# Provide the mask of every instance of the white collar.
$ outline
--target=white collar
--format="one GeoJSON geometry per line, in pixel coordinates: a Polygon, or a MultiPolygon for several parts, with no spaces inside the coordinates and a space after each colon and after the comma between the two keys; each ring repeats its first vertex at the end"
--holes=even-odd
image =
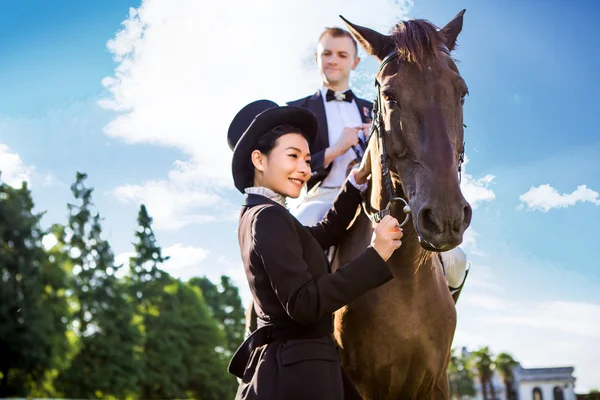
{"type": "Polygon", "coordinates": [[[277,203],[286,208],[287,208],[286,197],[273,191],[273,190],[260,186],[258,187],[249,187],[244,189],[245,193],[250,194],[260,195],[265,197],[277,203]]]}

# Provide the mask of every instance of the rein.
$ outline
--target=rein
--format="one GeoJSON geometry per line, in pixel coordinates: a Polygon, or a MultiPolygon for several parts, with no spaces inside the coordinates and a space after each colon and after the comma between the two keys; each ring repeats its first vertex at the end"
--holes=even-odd
{"type": "MultiPolygon", "coordinates": [[[[368,207],[373,208],[367,204],[367,200],[363,198],[363,209],[365,213],[373,223],[378,223],[387,215],[391,215],[391,207],[393,203],[399,201],[404,203],[403,211],[405,214],[405,219],[397,226],[401,228],[407,223],[412,211],[408,203],[403,197],[397,196],[391,179],[387,149],[384,132],[383,114],[380,108],[381,96],[381,87],[377,77],[384,67],[392,61],[397,59],[400,55],[397,51],[392,51],[383,60],[376,75],[375,81],[375,85],[377,89],[377,97],[373,103],[373,122],[369,136],[368,141],[374,136],[373,133],[377,131],[377,149],[380,155],[380,161],[382,172],[383,182],[388,200],[386,207],[379,211],[373,209],[373,212],[369,212],[368,207]]],[[[459,173],[459,183],[462,179],[462,164],[464,160],[465,143],[459,155],[458,171],[459,173]]],[[[449,51],[444,46],[441,50],[449,54],[449,51]]]]}

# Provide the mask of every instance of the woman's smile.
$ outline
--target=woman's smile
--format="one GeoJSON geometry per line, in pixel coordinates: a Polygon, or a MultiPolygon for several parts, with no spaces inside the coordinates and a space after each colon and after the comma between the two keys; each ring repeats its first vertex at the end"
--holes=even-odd
{"type": "Polygon", "coordinates": [[[295,178],[289,178],[290,181],[301,188],[302,188],[305,182],[303,179],[295,178]]]}

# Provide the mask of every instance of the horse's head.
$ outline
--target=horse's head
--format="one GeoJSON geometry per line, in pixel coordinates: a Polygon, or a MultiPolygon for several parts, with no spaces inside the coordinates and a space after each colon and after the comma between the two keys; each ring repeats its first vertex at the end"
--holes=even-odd
{"type": "Polygon", "coordinates": [[[400,186],[412,209],[414,226],[421,244],[425,249],[435,251],[447,251],[459,245],[471,221],[472,209],[461,193],[458,171],[463,151],[463,103],[468,90],[450,54],[454,48],[463,23],[464,10],[440,30],[426,20],[413,20],[400,22],[395,26],[391,35],[383,35],[370,29],[352,24],[344,19],[351,33],[367,52],[382,62],[391,54],[398,54],[396,58],[383,66],[376,78],[379,86],[379,109],[382,115],[383,133],[396,190],[400,186]]]}

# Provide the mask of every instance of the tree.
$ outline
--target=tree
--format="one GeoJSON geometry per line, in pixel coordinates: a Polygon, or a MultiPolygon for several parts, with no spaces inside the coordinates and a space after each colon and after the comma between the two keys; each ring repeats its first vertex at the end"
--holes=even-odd
{"type": "Polygon", "coordinates": [[[448,370],[448,376],[451,396],[454,398],[460,399],[464,396],[468,396],[472,397],[476,394],[474,378],[472,372],[469,367],[469,361],[463,352],[456,354],[456,349],[452,350],[451,358],[448,370]]]}
{"type": "Polygon", "coordinates": [[[59,357],[67,348],[66,329],[68,318],[68,309],[66,297],[66,276],[59,263],[58,254],[49,255],[42,246],[41,240],[46,232],[41,229],[40,222],[43,213],[33,213],[34,204],[30,192],[25,182],[18,190],[0,182],[0,376],[0,397],[27,396],[41,384],[46,373],[58,365],[59,357]]]}
{"type": "Polygon", "coordinates": [[[487,392],[487,386],[489,385],[492,397],[492,399],[496,399],[495,392],[492,381],[493,371],[494,366],[492,358],[493,357],[488,347],[487,346],[473,352],[471,356],[473,365],[477,370],[480,380],[482,388],[483,399],[486,400],[488,399],[487,392]]]}
{"type": "Polygon", "coordinates": [[[137,240],[134,244],[136,255],[130,258],[129,266],[130,270],[129,276],[132,281],[132,287],[135,296],[140,304],[144,304],[145,300],[144,296],[150,297],[151,293],[148,293],[148,285],[152,285],[160,282],[162,278],[169,275],[159,267],[159,266],[169,259],[169,257],[163,257],[161,248],[157,246],[155,236],[151,226],[152,220],[147,211],[146,207],[142,204],[139,211],[137,221],[139,225],[135,234],[137,240]],[[140,290],[145,288],[145,291],[140,290]]]}
{"type": "Polygon", "coordinates": [[[511,354],[506,353],[501,353],[497,355],[495,361],[495,365],[501,376],[505,385],[506,391],[506,400],[510,400],[514,398],[513,393],[513,384],[514,380],[513,369],[520,364],[512,358],[511,354]]]}
{"type": "Polygon", "coordinates": [[[181,316],[186,319],[186,324],[181,331],[191,351],[184,351],[184,363],[188,370],[187,388],[199,398],[205,400],[219,400],[234,397],[237,386],[235,378],[226,371],[229,358],[224,352],[226,342],[223,332],[219,327],[217,321],[213,318],[199,289],[188,284],[179,283],[174,300],[180,307],[181,316]]]}
{"type": "Polygon", "coordinates": [[[169,276],[169,283],[164,285],[159,297],[153,298],[148,313],[144,315],[145,344],[144,349],[144,363],[141,398],[148,399],[181,398],[195,397],[205,400],[217,400],[234,397],[235,391],[235,379],[226,373],[226,359],[219,350],[225,342],[224,336],[209,311],[199,290],[169,276]]]}
{"type": "MultiPolygon", "coordinates": [[[[222,350],[226,344],[225,335],[209,311],[204,298],[198,288],[182,283],[160,268],[169,257],[163,257],[151,226],[152,220],[147,211],[146,207],[142,205],[138,215],[138,228],[136,233],[135,256],[130,258],[130,289],[135,302],[141,331],[144,335],[140,353],[142,369],[139,395],[143,399],[183,398],[192,396],[205,400],[231,398],[235,395],[235,379],[226,373],[227,359],[222,350]]],[[[227,289],[229,294],[235,287],[227,289]]]]}
{"type": "Polygon", "coordinates": [[[226,351],[229,355],[233,354],[235,351],[244,340],[245,316],[245,311],[240,297],[238,288],[233,284],[228,276],[221,276],[220,288],[205,277],[199,277],[190,279],[189,283],[200,288],[203,294],[209,308],[213,316],[219,323],[225,332],[227,341],[226,351]]]}
{"type": "Polygon", "coordinates": [[[161,248],[157,246],[155,236],[151,226],[153,220],[149,215],[145,206],[141,204],[137,219],[138,227],[135,234],[137,240],[134,244],[135,254],[129,261],[129,289],[135,306],[139,328],[143,333],[143,338],[138,354],[142,366],[139,387],[140,397],[146,399],[176,397],[185,397],[185,383],[183,378],[186,374],[181,352],[181,338],[177,338],[179,325],[174,326],[173,322],[181,323],[174,315],[164,315],[162,307],[165,295],[163,290],[175,281],[159,267],[169,257],[163,257],[161,248]]]}
{"type": "Polygon", "coordinates": [[[133,351],[140,341],[140,333],[133,324],[133,308],[128,298],[125,286],[115,275],[120,266],[114,264],[114,256],[108,242],[102,238],[101,218],[97,213],[92,217],[92,189],[85,186],[86,174],[77,173],[76,181],[71,187],[72,192],[79,205],[68,204],[69,218],[64,239],[69,251],[73,277],[73,285],[72,289],[76,306],[74,312],[74,331],[78,338],[78,350],[68,366],[58,377],[57,386],[66,397],[88,398],[114,396],[123,399],[127,394],[135,392],[138,379],[139,365],[133,351]]]}

